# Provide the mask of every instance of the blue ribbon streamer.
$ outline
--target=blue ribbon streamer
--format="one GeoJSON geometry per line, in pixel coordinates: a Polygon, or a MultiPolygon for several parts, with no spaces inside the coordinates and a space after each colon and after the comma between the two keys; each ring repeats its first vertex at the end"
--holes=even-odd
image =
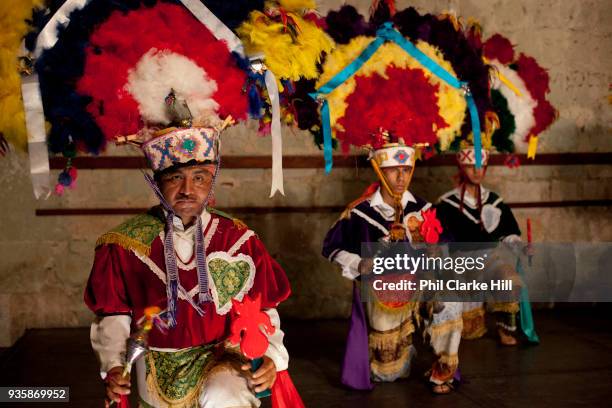
{"type": "Polygon", "coordinates": [[[402,36],[402,34],[393,28],[392,23],[386,21],[377,31],[377,36],[385,39],[385,40],[394,42],[407,52],[412,57],[433,74],[444,81],[449,85],[457,89],[462,88],[463,83],[456,78],[420,50],[408,40],[402,36]]]}
{"type": "Polygon", "coordinates": [[[470,114],[471,120],[474,146],[475,154],[475,168],[481,168],[482,164],[482,148],[481,137],[480,124],[477,107],[471,93],[468,88],[466,92],[466,97],[470,114]]]}
{"type": "Polygon", "coordinates": [[[522,330],[528,340],[533,343],[538,343],[541,341],[535,331],[535,327],[530,304],[528,292],[525,283],[524,273],[520,259],[517,259],[516,268],[523,282],[523,286],[521,287],[520,298],[520,321],[522,330]]]}
{"type": "Polygon", "coordinates": [[[322,119],[323,146],[325,163],[325,169],[326,175],[330,173],[333,165],[332,148],[332,136],[331,121],[328,100],[320,97],[330,93],[347,80],[365,64],[385,41],[383,38],[375,38],[362,52],[358,57],[314,93],[309,94],[313,99],[317,100],[322,99],[321,113],[322,119]]]}
{"type": "Polygon", "coordinates": [[[382,37],[377,37],[363,50],[359,56],[329,81],[317,90],[317,95],[326,95],[330,93],[347,80],[361,68],[385,42],[386,39],[382,37]]]}
{"type": "Polygon", "coordinates": [[[321,110],[321,114],[323,119],[323,126],[324,148],[325,171],[326,175],[330,173],[333,165],[332,148],[332,135],[329,105],[327,100],[324,100],[322,106],[321,110]]]}
{"type": "Polygon", "coordinates": [[[323,143],[326,173],[330,173],[332,166],[332,133],[330,120],[329,107],[326,99],[321,97],[329,94],[357,72],[385,42],[394,42],[434,75],[444,81],[451,87],[464,90],[472,125],[475,154],[476,168],[480,168],[482,164],[482,147],[480,129],[480,122],[476,105],[467,83],[460,81],[421,51],[394,28],[391,22],[386,22],[377,30],[376,37],[362,52],[358,57],[314,93],[309,94],[314,100],[323,99],[321,110],[323,126],[323,143]]]}

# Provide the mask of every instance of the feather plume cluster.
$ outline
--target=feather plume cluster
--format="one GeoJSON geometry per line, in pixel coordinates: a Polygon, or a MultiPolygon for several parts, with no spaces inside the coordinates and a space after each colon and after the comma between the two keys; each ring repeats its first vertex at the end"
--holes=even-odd
{"type": "Polygon", "coordinates": [[[107,2],[94,0],[81,10],[72,12],[69,23],[55,47],[43,53],[37,66],[40,77],[46,114],[52,125],[50,144],[52,150],[62,152],[72,138],[79,149],[97,153],[104,147],[105,140],[113,140],[116,136],[134,133],[147,124],[165,125],[167,119],[163,113],[163,98],[173,88],[188,100],[190,106],[200,118],[210,115],[224,117],[231,115],[237,120],[246,118],[247,99],[242,90],[247,75],[239,68],[224,42],[218,40],[182,6],[162,1],[107,2]],[[137,39],[125,34],[129,32],[140,33],[137,39]],[[158,102],[159,108],[152,108],[158,102]]]}
{"type": "Polygon", "coordinates": [[[214,125],[218,120],[216,112],[220,105],[211,97],[217,91],[217,83],[207,75],[205,71],[191,60],[182,55],[166,51],[150,49],[138,62],[134,68],[129,71],[127,84],[125,88],[138,103],[140,115],[145,122],[165,125],[169,125],[172,120],[165,105],[161,103],[168,94],[170,90],[174,91],[176,98],[186,102],[196,122],[214,125]]]}
{"type": "Polygon", "coordinates": [[[20,76],[18,71],[20,51],[20,45],[23,38],[31,28],[27,21],[31,18],[33,8],[42,5],[42,0],[24,0],[18,2],[4,1],[0,2],[0,127],[0,133],[15,147],[21,150],[26,150],[27,142],[27,137],[21,92],[20,76]]]}
{"type": "MultiPolygon", "coordinates": [[[[421,14],[412,7],[395,12],[387,1],[380,1],[368,20],[353,7],[346,5],[337,10],[330,11],[326,17],[326,31],[338,45],[326,58],[322,66],[322,74],[315,83],[307,82],[296,84],[298,94],[293,96],[292,102],[296,109],[297,124],[300,129],[309,129],[317,139],[320,135],[320,128],[314,118],[317,113],[318,104],[304,100],[304,95],[325,83],[336,73],[353,61],[372,39],[380,23],[391,18],[397,29],[427,55],[460,80],[468,83],[476,104],[482,124],[487,112],[493,109],[489,92],[489,66],[483,62],[481,46],[472,41],[453,17],[444,15],[421,14]]],[[[438,150],[446,150],[457,136],[466,137],[471,133],[471,123],[464,97],[424,69],[424,75],[433,84],[438,85],[436,107],[447,126],[437,128],[438,150]]],[[[387,66],[419,69],[423,68],[395,44],[385,44],[356,75],[369,76],[375,73],[384,78],[387,66]]],[[[343,132],[342,126],[337,123],[347,109],[347,97],[355,90],[354,77],[331,93],[329,99],[331,120],[336,132],[343,132]]],[[[380,94],[375,104],[384,104],[387,99],[380,94]]]]}
{"type": "Polygon", "coordinates": [[[511,138],[516,148],[522,151],[526,149],[526,141],[529,135],[530,129],[535,125],[534,110],[536,106],[536,102],[532,97],[523,80],[516,71],[506,66],[499,64],[495,59],[490,62],[495,68],[498,73],[492,80],[491,86],[493,90],[497,90],[506,101],[508,109],[514,118],[515,126],[515,132],[511,134],[511,138]],[[505,78],[513,85],[514,90],[507,86],[499,79],[500,73],[505,78]]]}
{"type": "Polygon", "coordinates": [[[557,116],[557,112],[547,99],[547,95],[550,91],[548,73],[539,65],[535,59],[522,53],[517,57],[514,50],[514,46],[510,40],[499,34],[495,34],[483,43],[484,57],[489,60],[495,71],[491,81],[491,86],[495,110],[500,120],[500,127],[493,135],[493,143],[498,151],[512,152],[516,150],[523,152],[527,150],[528,143],[531,136],[537,136],[550,126],[557,116]]]}
{"type": "Polygon", "coordinates": [[[399,68],[392,65],[387,67],[383,75],[374,73],[368,77],[360,75],[355,77],[355,90],[346,99],[347,109],[345,115],[338,120],[338,127],[337,136],[343,143],[343,150],[348,151],[348,145],[381,147],[381,143],[376,138],[381,128],[387,131],[396,138],[402,138],[407,145],[424,144],[435,144],[437,140],[436,130],[449,126],[441,115],[437,106],[440,84],[434,84],[429,81],[423,70],[412,68],[399,68]],[[372,101],[381,101],[373,104],[372,101]]]}
{"type": "Polygon", "coordinates": [[[534,110],[535,124],[531,129],[529,133],[537,136],[548,128],[556,119],[558,115],[557,111],[546,98],[550,91],[549,85],[550,79],[546,70],[540,66],[534,58],[521,53],[516,62],[517,71],[519,75],[524,81],[529,91],[537,104],[534,110]]]}
{"type": "Polygon", "coordinates": [[[267,67],[274,73],[278,80],[286,80],[297,81],[301,79],[311,79],[316,78],[318,74],[317,65],[321,60],[322,55],[329,52],[335,46],[333,41],[309,16],[316,3],[311,0],[282,0],[278,2],[267,2],[265,12],[255,10],[250,13],[248,20],[238,27],[237,32],[244,44],[246,52],[250,55],[263,54],[267,67]]]}
{"type": "MultiPolygon", "coordinates": [[[[407,73],[411,70],[421,71],[424,78],[435,87],[427,88],[433,92],[434,99],[428,98],[423,100],[433,101],[433,109],[426,112],[437,114],[423,119],[430,121],[431,128],[436,123],[438,114],[443,120],[444,126],[435,126],[434,130],[443,151],[447,149],[452,141],[460,132],[466,113],[466,103],[461,90],[453,88],[424,68],[420,64],[397,45],[393,43],[388,43],[381,46],[373,56],[351,77],[327,96],[330,109],[331,126],[338,132],[345,131],[339,119],[345,116],[348,110],[352,108],[348,102],[349,96],[356,91],[356,76],[371,77],[376,74],[384,79],[388,78],[387,69],[392,66],[407,73]]],[[[346,45],[338,46],[328,57],[322,68],[323,71],[316,85],[318,87],[322,86],[359,56],[362,51],[369,45],[373,38],[359,35],[346,45]]],[[[450,73],[454,74],[453,68],[436,47],[420,40],[416,45],[420,50],[450,73]]],[[[370,98],[370,104],[374,105],[383,106],[389,101],[399,101],[411,97],[409,94],[399,94],[399,88],[406,92],[411,92],[408,88],[396,87],[398,94],[394,93],[392,88],[386,88],[386,93],[380,93],[370,98]]],[[[411,107],[395,102],[390,109],[397,109],[399,113],[405,113],[409,119],[411,113],[411,107]]],[[[412,138],[407,135],[398,135],[406,140],[412,138]]],[[[425,97],[424,93],[419,93],[418,97],[425,97]]],[[[345,139],[344,142],[359,145],[359,143],[352,143],[345,139]]],[[[359,114],[354,118],[358,120],[359,114]]]]}

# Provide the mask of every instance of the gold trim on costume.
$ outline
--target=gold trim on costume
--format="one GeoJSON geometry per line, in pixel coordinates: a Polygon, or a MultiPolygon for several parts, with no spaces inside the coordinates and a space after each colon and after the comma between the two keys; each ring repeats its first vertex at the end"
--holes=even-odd
{"type": "Polygon", "coordinates": [[[519,312],[519,306],[518,302],[496,302],[488,305],[488,308],[493,312],[502,312],[514,314],[519,312]]]}
{"type": "Polygon", "coordinates": [[[475,308],[468,311],[466,311],[462,312],[462,315],[463,319],[473,319],[479,317],[481,317],[485,315],[485,311],[484,306],[479,306],[475,308]]]}
{"type": "Polygon", "coordinates": [[[458,318],[460,319],[446,321],[440,324],[434,324],[429,327],[429,331],[432,337],[435,335],[437,336],[440,335],[445,334],[454,330],[461,329],[463,326],[463,322],[462,318],[458,318]]]}
{"type": "Polygon", "coordinates": [[[214,358],[205,365],[197,383],[184,397],[177,400],[172,400],[166,397],[166,396],[160,388],[157,379],[157,373],[154,360],[151,353],[147,353],[146,357],[149,362],[149,368],[150,372],[146,376],[146,380],[147,388],[150,398],[155,399],[154,403],[159,408],[198,408],[199,398],[205,379],[214,366],[217,362],[214,358]]]}
{"type": "Polygon", "coordinates": [[[134,251],[146,256],[149,256],[151,252],[151,247],[146,245],[139,241],[135,239],[127,237],[119,233],[112,232],[108,232],[101,236],[96,242],[96,247],[104,245],[115,244],[120,246],[125,249],[134,251]]]}
{"type": "Polygon", "coordinates": [[[379,360],[371,359],[370,364],[371,371],[376,375],[387,376],[391,376],[396,374],[400,372],[406,365],[410,358],[410,347],[406,347],[402,352],[402,353],[397,360],[387,362],[383,362],[379,360]]]}
{"type": "Polygon", "coordinates": [[[459,363],[459,361],[458,354],[449,355],[447,354],[441,354],[438,359],[439,364],[444,364],[450,367],[457,367],[459,363]]]}
{"type": "Polygon", "coordinates": [[[370,328],[369,339],[369,345],[371,349],[387,349],[393,347],[398,341],[396,340],[406,337],[410,337],[415,330],[413,323],[409,320],[402,322],[399,327],[390,330],[382,331],[378,331],[370,328]]]}
{"type": "Polygon", "coordinates": [[[479,338],[483,336],[487,331],[485,323],[485,314],[486,312],[484,306],[479,306],[473,309],[462,313],[463,325],[462,335],[462,339],[470,340],[479,338]]]}
{"type": "Polygon", "coordinates": [[[384,377],[393,376],[398,375],[406,366],[409,361],[411,356],[412,334],[415,329],[410,319],[401,323],[399,327],[384,331],[379,331],[371,329],[368,337],[370,361],[370,367],[373,374],[384,377]]]}

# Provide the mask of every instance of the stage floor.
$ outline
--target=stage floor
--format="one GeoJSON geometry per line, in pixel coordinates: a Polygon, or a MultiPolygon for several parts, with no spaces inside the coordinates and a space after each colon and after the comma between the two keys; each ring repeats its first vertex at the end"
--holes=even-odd
{"type": "MultiPolygon", "coordinates": [[[[400,407],[534,407],[599,406],[608,404],[612,395],[612,318],[609,307],[590,308],[535,311],[536,327],[542,342],[537,346],[524,345],[515,348],[499,347],[494,338],[487,335],[484,339],[462,342],[460,352],[460,368],[465,381],[452,395],[433,396],[423,380],[423,374],[432,356],[425,348],[419,346],[419,355],[410,379],[378,385],[372,392],[357,392],[344,389],[339,382],[340,367],[348,321],[341,320],[305,321],[285,321],[286,343],[291,355],[290,372],[307,407],[393,408],[400,407]]],[[[12,348],[3,350],[0,356],[0,385],[55,386],[70,386],[70,404],[15,404],[16,407],[56,407],[67,406],[83,408],[102,406],[103,389],[97,373],[97,364],[90,348],[87,328],[75,329],[57,329],[29,330],[12,348]]],[[[261,406],[269,407],[269,400],[261,406]]]]}

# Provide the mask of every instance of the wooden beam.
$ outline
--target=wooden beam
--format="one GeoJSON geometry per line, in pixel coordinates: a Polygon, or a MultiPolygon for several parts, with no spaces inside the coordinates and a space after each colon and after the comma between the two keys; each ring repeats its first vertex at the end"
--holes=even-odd
{"type": "MultiPolygon", "coordinates": [[[[612,152],[609,153],[550,153],[538,154],[534,160],[527,159],[526,155],[518,155],[521,165],[612,165],[612,152]]],[[[144,157],[128,156],[107,156],[91,157],[73,158],[74,165],[79,169],[147,169],[147,164],[144,157]]],[[[271,156],[243,156],[229,155],[222,158],[222,167],[232,169],[271,169],[271,156]]],[[[292,155],[283,157],[283,166],[287,169],[324,169],[324,156],[300,155],[292,155]]],[[[334,156],[334,168],[341,168],[370,167],[365,156],[350,155],[352,156],[334,156]]],[[[417,163],[420,167],[456,166],[455,154],[444,154],[435,156],[423,162],[417,163]]],[[[50,167],[57,170],[65,167],[67,159],[60,157],[52,157],[50,161],[50,167]]],[[[494,166],[503,166],[507,155],[492,154],[489,165],[494,166]]]]}
{"type": "MultiPolygon", "coordinates": [[[[234,207],[222,208],[222,210],[231,214],[255,214],[259,215],[266,214],[293,213],[339,213],[344,210],[345,206],[319,206],[303,207],[280,206],[278,207],[234,207]]],[[[117,215],[128,215],[139,214],[147,211],[147,208],[47,208],[36,210],[36,216],[95,216],[102,215],[106,216],[117,215]]],[[[568,201],[526,202],[507,203],[512,208],[553,208],[576,207],[591,207],[612,206],[612,200],[570,200],[568,201]]]]}

